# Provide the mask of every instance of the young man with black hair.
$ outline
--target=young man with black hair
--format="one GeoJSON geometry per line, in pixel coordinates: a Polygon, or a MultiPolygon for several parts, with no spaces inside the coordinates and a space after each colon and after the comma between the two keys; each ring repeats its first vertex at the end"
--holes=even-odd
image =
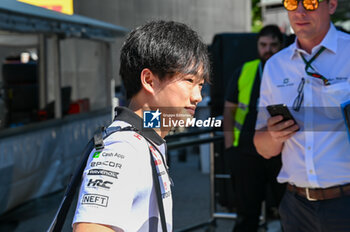
{"type": "Polygon", "coordinates": [[[280,204],[280,214],[284,231],[289,232],[299,231],[304,232],[350,232],[350,144],[348,140],[340,105],[350,99],[350,35],[337,31],[331,20],[331,15],[336,11],[338,0],[322,0],[308,1],[284,0],[283,4],[288,12],[289,21],[296,35],[296,39],[294,43],[274,56],[266,63],[260,91],[260,104],[254,140],[257,150],[264,158],[269,159],[282,152],[282,167],[278,177],[279,183],[287,183],[287,190],[280,204]],[[284,120],[282,115],[271,117],[266,110],[267,105],[284,104],[288,106],[295,120],[284,120]]]}
{"type": "Polygon", "coordinates": [[[227,90],[224,112],[224,129],[226,156],[230,161],[231,175],[235,196],[236,208],[238,217],[235,224],[234,232],[257,232],[259,225],[259,217],[261,213],[261,205],[266,196],[267,189],[271,190],[275,205],[278,205],[284,191],[284,186],[277,183],[276,178],[281,166],[280,156],[270,160],[264,160],[257,152],[253,143],[254,130],[257,114],[257,104],[259,97],[260,82],[265,62],[274,54],[282,48],[283,40],[283,36],[279,28],[275,25],[267,25],[258,33],[257,44],[259,59],[247,62],[233,74],[233,78],[227,90]]]}
{"type": "Polygon", "coordinates": [[[89,231],[163,231],[155,187],[152,177],[152,168],[151,161],[155,164],[160,185],[162,199],[165,214],[167,231],[172,231],[172,214],[171,183],[166,162],[166,145],[163,139],[171,129],[162,127],[155,129],[143,127],[144,123],[143,116],[145,111],[153,111],[153,117],[158,118],[160,113],[172,115],[193,115],[197,104],[201,101],[201,89],[203,84],[209,77],[209,61],[206,47],[195,32],[186,25],[174,22],[154,21],[137,28],[129,34],[121,50],[121,63],[120,72],[130,104],[128,108],[117,107],[114,121],[110,126],[123,128],[132,127],[133,131],[121,131],[113,134],[105,140],[105,148],[101,151],[92,151],[84,172],[78,203],[73,223],[74,232],[89,231]]]}

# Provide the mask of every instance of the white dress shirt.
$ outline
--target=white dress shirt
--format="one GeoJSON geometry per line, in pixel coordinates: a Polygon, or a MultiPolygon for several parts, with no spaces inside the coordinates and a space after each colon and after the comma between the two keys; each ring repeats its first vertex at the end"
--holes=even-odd
{"type": "Polygon", "coordinates": [[[291,45],[273,56],[267,61],[264,71],[260,92],[259,110],[256,129],[260,129],[266,126],[269,115],[265,109],[267,105],[280,104],[286,104],[295,118],[301,130],[285,142],[282,151],[282,158],[283,166],[277,178],[279,182],[288,182],[299,187],[322,188],[350,183],[350,142],[347,136],[344,120],[341,113],[340,104],[350,99],[350,35],[337,31],[332,23],[329,30],[321,43],[312,49],[311,55],[299,48],[296,41],[291,45]],[[309,61],[323,45],[327,49],[311,64],[313,68],[328,79],[332,85],[325,86],[321,80],[308,75],[305,71],[305,64],[301,58],[300,53],[309,61]],[[299,112],[292,110],[293,103],[298,94],[298,88],[301,78],[305,78],[304,92],[304,99],[299,112]]]}

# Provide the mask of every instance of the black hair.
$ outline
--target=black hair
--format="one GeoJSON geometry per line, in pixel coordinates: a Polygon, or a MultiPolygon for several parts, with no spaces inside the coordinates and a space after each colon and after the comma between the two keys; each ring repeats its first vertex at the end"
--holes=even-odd
{"type": "Polygon", "coordinates": [[[283,41],[283,35],[280,30],[278,26],[273,24],[269,25],[267,25],[261,29],[259,33],[258,34],[258,41],[260,37],[267,36],[271,36],[273,38],[277,38],[282,45],[283,41]]]}
{"type": "Polygon", "coordinates": [[[123,81],[127,97],[129,99],[139,92],[141,88],[140,74],[143,69],[148,68],[160,79],[170,78],[176,74],[189,74],[198,75],[205,80],[209,81],[210,64],[209,61],[207,47],[201,40],[196,32],[186,25],[181,23],[170,21],[152,21],[133,30],[127,37],[121,49],[120,63],[120,75],[123,81]]]}

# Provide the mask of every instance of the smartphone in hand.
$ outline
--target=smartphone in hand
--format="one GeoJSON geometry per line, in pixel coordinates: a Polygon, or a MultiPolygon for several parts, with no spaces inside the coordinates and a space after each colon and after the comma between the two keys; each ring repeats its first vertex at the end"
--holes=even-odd
{"type": "Polygon", "coordinates": [[[297,124],[296,120],[294,118],[290,112],[288,108],[285,104],[279,104],[275,105],[269,105],[266,107],[271,116],[272,117],[276,116],[281,115],[283,116],[283,120],[281,121],[285,121],[292,120],[297,124]]]}
{"type": "Polygon", "coordinates": [[[349,140],[350,143],[350,100],[341,104],[342,113],[343,113],[344,120],[348,134],[349,140]]]}

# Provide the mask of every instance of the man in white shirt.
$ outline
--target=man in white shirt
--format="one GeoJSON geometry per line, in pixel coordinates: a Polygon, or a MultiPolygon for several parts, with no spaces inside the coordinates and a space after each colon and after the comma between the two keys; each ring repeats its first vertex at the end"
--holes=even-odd
{"type": "Polygon", "coordinates": [[[265,67],[261,87],[259,109],[254,142],[258,152],[264,157],[268,159],[282,152],[282,168],[277,178],[280,183],[288,183],[286,192],[280,206],[280,213],[284,231],[290,232],[299,231],[350,231],[350,145],[346,133],[345,124],[341,114],[340,104],[350,99],[350,36],[337,30],[331,22],[330,17],[336,10],[338,0],[297,1],[291,0],[283,0],[284,5],[288,12],[288,16],[292,27],[297,37],[295,43],[270,58],[265,67]],[[292,120],[284,121],[282,116],[270,117],[266,110],[266,105],[286,104],[291,110],[296,122],[292,120]]]}
{"type": "Polygon", "coordinates": [[[201,89],[203,84],[209,77],[209,61],[205,44],[201,41],[196,33],[186,25],[174,22],[154,21],[137,28],[129,34],[121,50],[121,61],[120,72],[130,104],[128,108],[117,107],[115,120],[109,127],[132,128],[132,130],[124,130],[114,133],[104,140],[105,145],[102,151],[93,150],[90,155],[84,173],[77,206],[73,222],[73,231],[78,232],[96,231],[100,232],[115,231],[141,232],[156,231],[172,231],[172,214],[171,183],[166,162],[166,145],[164,139],[171,127],[148,128],[149,124],[145,123],[145,115],[151,112],[153,116],[150,121],[160,118],[160,114],[188,115],[193,116],[197,104],[202,100],[201,89]],[[165,223],[162,222],[160,201],[164,205],[165,223]],[[157,185],[153,178],[159,179],[160,194],[157,194],[157,185]],[[156,175],[151,175],[155,168],[156,175]]]}

